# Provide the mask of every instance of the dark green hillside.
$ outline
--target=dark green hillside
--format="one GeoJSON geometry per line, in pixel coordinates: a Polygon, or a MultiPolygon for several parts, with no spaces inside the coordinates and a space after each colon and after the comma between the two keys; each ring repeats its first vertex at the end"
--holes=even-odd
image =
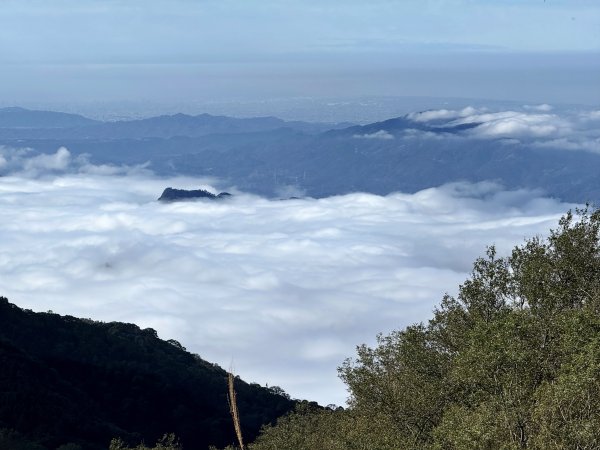
{"type": "Polygon", "coordinates": [[[416,324],[386,336],[379,336],[377,347],[359,346],[357,358],[346,361],[338,371],[351,392],[349,409],[339,411],[313,410],[303,407],[266,429],[250,449],[255,450],[371,449],[386,450],[435,450],[600,449],[600,210],[592,212],[586,209],[577,218],[568,213],[547,239],[535,238],[514,249],[510,256],[500,258],[491,247],[486,256],[475,261],[471,277],[462,284],[456,298],[446,296],[428,324],[416,324]]]}
{"type": "MultiPolygon", "coordinates": [[[[112,438],[121,437],[125,443],[154,442],[166,433],[175,433],[185,449],[203,449],[211,445],[223,446],[233,443],[235,439],[227,402],[226,371],[184,350],[177,342],[160,340],[153,329],[140,330],[136,325],[120,323],[103,323],[50,313],[36,313],[19,308],[0,297],[0,431],[0,449],[16,449],[20,440],[39,443],[42,449],[55,449],[67,443],[77,443],[84,449],[107,449],[112,438]]],[[[243,430],[249,441],[254,438],[263,424],[268,424],[294,407],[294,402],[265,388],[239,381],[236,386],[243,430]]]]}

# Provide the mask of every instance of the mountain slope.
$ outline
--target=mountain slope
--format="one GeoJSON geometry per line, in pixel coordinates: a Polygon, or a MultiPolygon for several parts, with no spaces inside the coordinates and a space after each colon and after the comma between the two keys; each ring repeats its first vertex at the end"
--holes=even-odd
{"type": "MultiPolygon", "coordinates": [[[[142,330],[133,324],[97,322],[49,313],[36,313],[18,308],[0,296],[0,429],[13,429],[51,450],[69,442],[77,443],[85,449],[106,449],[112,437],[121,437],[128,443],[153,442],[167,432],[175,432],[186,449],[203,449],[210,445],[225,446],[235,441],[227,400],[226,371],[189,353],[177,342],[160,340],[153,329],[142,330]]],[[[238,380],[236,387],[243,430],[249,440],[254,438],[263,424],[270,423],[293,407],[294,402],[267,389],[238,380]]]]}

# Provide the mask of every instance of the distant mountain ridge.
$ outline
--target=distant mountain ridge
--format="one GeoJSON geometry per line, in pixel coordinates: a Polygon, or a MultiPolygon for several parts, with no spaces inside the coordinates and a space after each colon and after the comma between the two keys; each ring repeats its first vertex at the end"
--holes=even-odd
{"type": "MultiPolygon", "coordinates": [[[[563,201],[581,203],[600,203],[600,152],[576,149],[586,145],[596,148],[598,141],[570,139],[563,136],[564,126],[557,114],[509,118],[507,124],[480,123],[484,116],[457,119],[456,112],[443,115],[427,114],[428,120],[422,120],[424,113],[413,113],[365,125],[336,125],[287,122],[274,118],[241,119],[207,115],[189,116],[181,114],[129,121],[99,123],[71,128],[0,128],[0,146],[19,148],[27,147],[41,153],[53,153],[63,145],[74,155],[87,154],[94,164],[145,164],[158,175],[187,175],[217,179],[222,190],[234,186],[239,190],[270,197],[297,196],[323,197],[358,192],[386,195],[393,192],[411,193],[453,182],[470,182],[493,181],[509,190],[520,189],[534,190],[563,201]],[[538,141],[548,131],[556,130],[553,141],[538,141]],[[555,120],[550,126],[535,125],[538,120],[555,120]],[[518,139],[511,139],[507,130],[516,129],[518,139]],[[535,128],[529,126],[527,120],[533,120],[535,128]]],[[[520,113],[508,112],[503,118],[520,113]]]]}
{"type": "Polygon", "coordinates": [[[287,128],[301,132],[315,134],[334,128],[342,128],[351,124],[324,124],[295,121],[286,121],[273,117],[237,118],[225,116],[216,116],[208,114],[190,115],[183,114],[165,115],[141,119],[105,122],[89,119],[80,115],[46,111],[29,110],[17,107],[0,109],[0,138],[16,139],[29,138],[49,138],[58,139],[62,138],[91,139],[123,139],[168,138],[180,136],[197,137],[215,134],[232,134],[264,132],[287,128]]]}
{"type": "Polygon", "coordinates": [[[477,127],[481,123],[472,123],[450,126],[444,123],[433,123],[419,122],[411,119],[409,114],[370,124],[353,126],[347,128],[332,130],[327,133],[328,136],[336,137],[343,136],[351,137],[372,136],[376,136],[376,133],[380,133],[384,132],[392,136],[406,131],[407,130],[427,131],[439,133],[458,133],[465,130],[477,127]]]}

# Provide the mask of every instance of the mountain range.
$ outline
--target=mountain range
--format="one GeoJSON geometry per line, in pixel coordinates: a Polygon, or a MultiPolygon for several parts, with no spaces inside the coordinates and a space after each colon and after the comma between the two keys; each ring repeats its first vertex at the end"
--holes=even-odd
{"type": "Polygon", "coordinates": [[[218,179],[222,189],[237,189],[271,197],[295,195],[300,196],[323,197],[361,191],[382,195],[400,191],[410,193],[451,182],[494,181],[508,189],[525,189],[536,190],[563,201],[580,203],[600,201],[600,154],[590,151],[570,150],[570,144],[540,143],[533,139],[481,138],[474,132],[480,129],[482,123],[447,120],[419,121],[412,114],[366,125],[289,122],[271,117],[255,118],[234,118],[204,114],[193,116],[180,114],[128,121],[100,122],[69,114],[23,110],[19,108],[0,109],[0,146],[16,148],[27,147],[41,153],[52,153],[64,145],[73,155],[88,154],[92,163],[133,165],[148,163],[151,170],[160,175],[180,174],[218,179]]]}
{"type": "Polygon", "coordinates": [[[202,114],[193,116],[184,114],[165,115],[142,119],[105,122],[90,119],[80,115],[49,111],[28,110],[20,107],[0,108],[0,137],[7,139],[47,138],[58,139],[119,139],[170,138],[179,136],[196,137],[214,134],[230,134],[263,132],[287,128],[311,134],[318,133],[332,129],[346,127],[352,124],[326,124],[295,121],[286,121],[273,117],[239,118],[202,114]]]}

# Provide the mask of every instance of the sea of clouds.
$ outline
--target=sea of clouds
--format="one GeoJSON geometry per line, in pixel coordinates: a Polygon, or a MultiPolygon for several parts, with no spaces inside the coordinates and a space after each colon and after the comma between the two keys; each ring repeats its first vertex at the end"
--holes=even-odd
{"type": "Polygon", "coordinates": [[[41,155],[26,149],[0,148],[0,288],[0,294],[22,307],[107,321],[124,321],[156,329],[162,339],[177,339],[191,351],[234,371],[248,381],[281,386],[294,397],[316,400],[323,404],[344,404],[347,394],[344,386],[337,378],[336,367],[355,354],[355,345],[374,342],[376,334],[428,319],[445,292],[456,293],[459,284],[467,278],[473,260],[484,253],[487,245],[495,244],[502,255],[528,237],[546,233],[571,206],[545,197],[541,193],[522,190],[508,191],[492,183],[446,185],[411,194],[396,193],[384,197],[360,193],[321,199],[270,200],[234,191],[236,195],[224,201],[198,201],[164,204],[156,201],[165,187],[211,189],[211,180],[157,177],[142,167],[93,166],[84,156],[75,158],[63,147],[53,154],[41,155]]]}

